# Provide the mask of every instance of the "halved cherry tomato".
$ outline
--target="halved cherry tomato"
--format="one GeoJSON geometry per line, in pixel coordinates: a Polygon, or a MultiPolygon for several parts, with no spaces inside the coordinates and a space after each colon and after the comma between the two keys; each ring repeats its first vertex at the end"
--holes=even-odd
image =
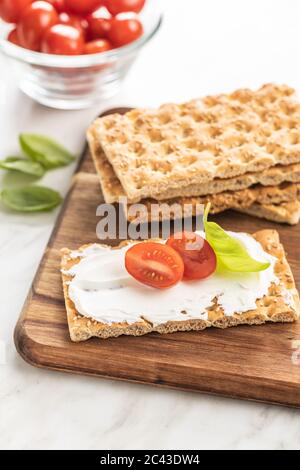
{"type": "Polygon", "coordinates": [[[141,23],[138,18],[124,18],[121,14],[112,19],[111,23],[111,27],[108,33],[108,38],[112,43],[116,47],[121,47],[134,41],[138,39],[143,33],[143,27],[141,23]]]}
{"type": "Polygon", "coordinates": [[[92,40],[92,39],[107,38],[111,25],[111,16],[108,11],[104,8],[100,8],[100,9],[90,15],[86,18],[88,25],[88,38],[92,40]]]}
{"type": "Polygon", "coordinates": [[[59,19],[57,12],[51,4],[44,1],[35,1],[25,9],[21,19],[17,25],[17,31],[20,44],[24,47],[32,50],[39,51],[42,38],[46,30],[54,24],[58,23],[59,19]]]}
{"type": "Polygon", "coordinates": [[[33,2],[33,0],[0,0],[0,18],[1,18],[5,21],[11,23],[16,23],[20,18],[24,10],[29,4],[33,2]]]}
{"type": "Polygon", "coordinates": [[[103,0],[65,0],[65,5],[68,11],[78,14],[86,15],[91,13],[101,6],[102,6],[103,2],[103,0]]]}
{"type": "Polygon", "coordinates": [[[206,278],[215,271],[217,262],[215,252],[206,240],[199,235],[193,232],[182,232],[174,235],[166,241],[167,246],[171,247],[182,257],[184,265],[184,274],[183,278],[186,280],[193,280],[206,278]]]}
{"type": "Polygon", "coordinates": [[[65,0],[46,0],[47,2],[52,4],[58,13],[65,12],[67,9],[65,4],[65,0]]]}
{"type": "Polygon", "coordinates": [[[171,247],[160,243],[152,242],[141,242],[128,249],[125,256],[125,266],[128,272],[138,281],[149,286],[161,289],[170,287],[176,284],[182,279],[184,268],[183,262],[179,254],[171,247]]]}
{"type": "Polygon", "coordinates": [[[7,40],[12,43],[19,46],[20,45],[16,29],[11,30],[7,37],[7,40]]]}
{"type": "Polygon", "coordinates": [[[50,54],[73,55],[79,55],[83,53],[84,43],[83,35],[78,29],[71,26],[60,24],[56,24],[49,28],[44,35],[42,42],[41,48],[42,52],[50,54]]]}
{"type": "Polygon", "coordinates": [[[127,12],[133,12],[138,13],[142,10],[143,6],[144,8],[145,0],[105,0],[105,5],[109,11],[113,16],[115,16],[120,13],[127,12]]]}
{"type": "Polygon", "coordinates": [[[92,41],[85,43],[84,48],[84,54],[91,54],[103,52],[108,51],[112,49],[112,46],[110,42],[105,39],[97,39],[92,41]]]}

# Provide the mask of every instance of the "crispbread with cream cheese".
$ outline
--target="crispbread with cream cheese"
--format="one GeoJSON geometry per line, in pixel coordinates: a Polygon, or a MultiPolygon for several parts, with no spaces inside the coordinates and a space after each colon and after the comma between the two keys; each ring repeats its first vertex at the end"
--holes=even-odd
{"type": "Polygon", "coordinates": [[[181,196],[183,186],[207,184],[217,178],[231,178],[251,172],[259,172],[278,164],[289,165],[300,161],[300,103],[296,100],[293,89],[283,85],[268,84],[255,91],[243,89],[227,95],[210,96],[183,104],[164,104],[157,110],[135,109],[123,115],[113,114],[97,119],[91,127],[89,131],[103,149],[126,194],[131,201],[138,201],[144,198],[158,198],[160,194],[173,190],[173,196],[181,196]]]}
{"type": "MultiPolygon", "coordinates": [[[[299,317],[300,308],[299,297],[295,285],[293,277],[277,232],[272,230],[262,230],[252,235],[261,245],[265,251],[278,259],[274,269],[279,282],[270,284],[268,295],[256,301],[257,309],[242,313],[236,313],[231,316],[225,316],[222,308],[215,303],[207,310],[208,320],[197,320],[172,321],[156,326],[143,319],[141,311],[141,320],[132,324],[120,323],[104,324],[80,315],[76,310],[68,294],[68,284],[72,277],[66,273],[72,267],[80,261],[80,256],[72,256],[72,251],[68,249],[62,249],[62,263],[61,261],[63,286],[69,329],[72,341],[83,341],[93,337],[105,338],[116,337],[123,334],[138,336],[151,332],[168,333],[179,331],[201,330],[212,326],[222,328],[244,324],[253,325],[268,322],[293,322],[299,317]]],[[[122,242],[117,249],[129,242],[122,242]]],[[[87,245],[78,249],[80,253],[87,245]]]]}

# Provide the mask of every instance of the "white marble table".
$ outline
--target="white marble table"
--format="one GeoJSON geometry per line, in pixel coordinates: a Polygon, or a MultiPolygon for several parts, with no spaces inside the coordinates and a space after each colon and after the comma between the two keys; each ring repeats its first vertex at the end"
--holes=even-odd
{"type": "MultiPolygon", "coordinates": [[[[6,357],[0,365],[0,449],[58,448],[111,449],[141,448],[210,449],[270,448],[275,449],[300,448],[300,411],[234,400],[65,374],[36,369],[26,364],[16,353],[12,338],[14,326],[58,213],[29,216],[13,215],[0,210],[0,350],[5,347],[6,357]]],[[[20,130],[45,133],[65,142],[71,150],[79,153],[82,147],[85,127],[98,112],[114,105],[156,105],[163,101],[183,100],[203,94],[230,90],[240,86],[255,87],[267,81],[285,82],[297,87],[300,77],[299,55],[300,47],[300,3],[292,0],[225,0],[200,1],[196,0],[166,0],[166,17],[162,31],[147,48],[132,69],[119,96],[108,102],[86,111],[66,112],[47,109],[31,101],[17,90],[13,76],[0,57],[0,158],[17,151],[17,136],[20,130]],[[191,9],[180,11],[182,3],[191,9]]],[[[66,193],[73,168],[67,168],[48,175],[44,182],[66,193]]]]}

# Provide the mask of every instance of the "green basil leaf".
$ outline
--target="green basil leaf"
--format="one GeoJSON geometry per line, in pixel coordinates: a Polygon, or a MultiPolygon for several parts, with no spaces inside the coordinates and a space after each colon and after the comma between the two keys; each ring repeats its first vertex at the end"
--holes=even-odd
{"type": "Polygon", "coordinates": [[[13,157],[8,157],[4,160],[0,160],[0,169],[17,171],[23,173],[38,177],[42,177],[46,171],[41,164],[37,162],[19,157],[15,157],[11,156],[13,157]]]}
{"type": "Polygon", "coordinates": [[[14,162],[20,160],[20,159],[24,160],[26,159],[20,156],[9,156],[4,159],[6,160],[1,160],[3,163],[3,161],[8,162],[14,162]]]}
{"type": "Polygon", "coordinates": [[[59,205],[62,201],[62,197],[58,192],[46,187],[34,185],[21,188],[7,189],[2,190],[1,195],[1,201],[9,208],[21,212],[37,212],[50,211],[59,205]]]}
{"type": "Polygon", "coordinates": [[[47,169],[52,169],[70,164],[74,160],[74,156],[67,150],[62,146],[50,138],[41,135],[33,134],[20,134],[19,138],[21,147],[25,154],[29,156],[32,160],[37,162],[44,166],[47,169]]]}
{"type": "Polygon", "coordinates": [[[242,243],[238,240],[232,237],[216,223],[207,221],[208,213],[210,208],[210,204],[208,204],[205,209],[203,219],[205,232],[207,240],[214,250],[216,254],[219,270],[225,270],[235,272],[257,272],[265,270],[270,266],[270,262],[261,262],[254,259],[250,256],[242,243]]]}

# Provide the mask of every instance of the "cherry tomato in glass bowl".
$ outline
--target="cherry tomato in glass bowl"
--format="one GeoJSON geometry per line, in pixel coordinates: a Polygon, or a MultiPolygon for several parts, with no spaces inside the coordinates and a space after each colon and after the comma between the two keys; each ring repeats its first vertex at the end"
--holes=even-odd
{"type": "Polygon", "coordinates": [[[40,44],[45,31],[54,24],[58,23],[59,19],[57,12],[51,4],[44,1],[35,1],[26,8],[20,20],[17,25],[17,32],[20,43],[22,47],[36,51],[40,51],[40,44]]]}
{"type": "Polygon", "coordinates": [[[84,54],[92,54],[97,53],[104,52],[108,51],[112,49],[112,45],[111,44],[108,40],[104,39],[96,39],[85,43],[84,48],[84,54]]]}
{"type": "Polygon", "coordinates": [[[113,16],[115,16],[120,13],[127,12],[133,12],[138,13],[141,11],[145,4],[145,0],[105,0],[105,5],[109,11],[113,16]]]}
{"type": "Polygon", "coordinates": [[[19,46],[20,45],[18,37],[16,28],[12,30],[11,30],[7,37],[7,40],[12,43],[19,46]]]}
{"type": "Polygon", "coordinates": [[[193,232],[181,232],[170,237],[166,242],[167,246],[172,247],[182,258],[184,265],[184,274],[183,278],[186,280],[190,280],[203,279],[211,275],[216,269],[217,262],[215,252],[206,240],[199,235],[193,232]]]}
{"type": "Polygon", "coordinates": [[[143,33],[143,27],[141,23],[138,18],[132,17],[128,18],[118,15],[111,20],[111,26],[107,36],[108,38],[115,47],[121,47],[130,43],[138,39],[143,33]]]}
{"type": "Polygon", "coordinates": [[[44,35],[41,46],[41,51],[48,54],[71,55],[79,55],[83,53],[84,43],[84,39],[82,33],[76,28],[72,26],[60,24],[57,24],[52,26],[48,29],[44,35]]]}
{"type": "Polygon", "coordinates": [[[65,4],[67,11],[78,14],[85,15],[92,13],[94,11],[98,8],[103,5],[103,0],[65,0],[65,4]]]}
{"type": "Polygon", "coordinates": [[[65,4],[65,0],[46,0],[47,2],[52,4],[58,13],[65,12],[67,9],[65,4]]]}
{"type": "Polygon", "coordinates": [[[27,6],[34,1],[32,0],[0,0],[0,18],[9,23],[15,23],[19,20],[22,15],[22,13],[27,6]]]}
{"type": "Polygon", "coordinates": [[[134,277],[138,281],[146,285],[160,289],[168,288],[176,284],[182,279],[184,268],[183,262],[179,254],[171,247],[160,243],[152,242],[141,242],[130,247],[127,251],[125,257],[125,266],[130,275],[134,277]]]}
{"type": "Polygon", "coordinates": [[[88,38],[92,40],[92,39],[105,38],[107,37],[111,26],[111,16],[108,11],[104,8],[100,8],[100,9],[90,15],[87,16],[86,19],[88,26],[88,38]]]}

